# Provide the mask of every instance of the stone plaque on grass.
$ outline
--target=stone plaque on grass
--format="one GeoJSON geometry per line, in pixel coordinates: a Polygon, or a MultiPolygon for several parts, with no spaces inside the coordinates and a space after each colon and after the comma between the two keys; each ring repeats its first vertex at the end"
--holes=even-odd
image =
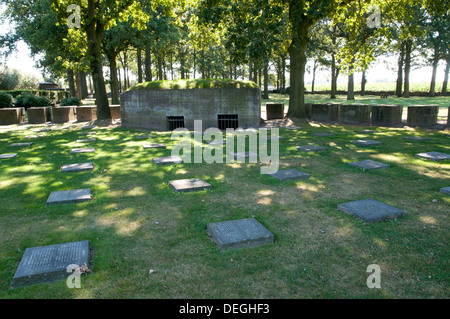
{"type": "Polygon", "coordinates": [[[362,161],[361,161],[349,163],[349,165],[360,168],[366,170],[371,170],[375,169],[386,168],[390,167],[390,165],[378,162],[371,160],[364,160],[362,161]]]}
{"type": "Polygon", "coordinates": [[[381,142],[370,140],[355,140],[357,141],[352,141],[353,144],[360,146],[367,146],[378,145],[382,144],[381,142]]]}
{"type": "Polygon", "coordinates": [[[200,191],[206,189],[211,189],[213,188],[211,184],[207,182],[202,179],[194,178],[196,179],[185,179],[179,180],[169,181],[169,186],[176,192],[189,192],[200,191]]]}
{"type": "Polygon", "coordinates": [[[448,160],[450,159],[450,155],[438,152],[429,152],[425,153],[419,153],[414,156],[416,157],[429,160],[438,161],[448,160]]]}
{"type": "Polygon", "coordinates": [[[72,265],[76,265],[80,267],[85,264],[89,266],[89,241],[81,241],[54,245],[27,248],[13,277],[13,287],[17,287],[39,283],[46,283],[67,278],[70,274],[67,270],[68,266],[72,265]]]}
{"type": "Polygon", "coordinates": [[[244,160],[248,158],[251,161],[257,161],[258,155],[258,154],[251,152],[236,152],[232,154],[232,155],[235,160],[239,160],[246,161],[244,160]]]}
{"type": "Polygon", "coordinates": [[[91,189],[76,189],[78,190],[60,191],[51,192],[50,196],[48,197],[46,205],[48,206],[57,204],[78,203],[87,201],[91,200],[91,189]]]}
{"type": "Polygon", "coordinates": [[[278,128],[287,129],[293,130],[300,129],[301,129],[301,127],[295,126],[281,126],[278,128]]]}
{"type": "Polygon", "coordinates": [[[0,159],[8,159],[13,158],[17,156],[17,153],[13,153],[15,154],[0,154],[0,159]]]}
{"type": "Polygon", "coordinates": [[[86,153],[91,153],[95,152],[95,148],[75,148],[77,149],[72,149],[71,154],[86,153]]]}
{"type": "Polygon", "coordinates": [[[310,175],[306,173],[300,171],[296,169],[288,169],[284,170],[280,170],[276,173],[268,175],[278,179],[279,180],[283,181],[287,180],[291,180],[306,179],[310,177],[310,175]]]}
{"type": "Polygon", "coordinates": [[[415,137],[404,137],[403,139],[407,140],[418,141],[429,141],[433,140],[431,138],[419,137],[413,136],[415,137]]]}
{"type": "Polygon", "coordinates": [[[334,134],[326,132],[320,132],[318,133],[313,133],[314,136],[323,137],[334,136],[334,134]]]}
{"type": "Polygon", "coordinates": [[[150,138],[154,138],[155,136],[151,134],[147,135],[141,135],[134,137],[137,139],[141,140],[150,138]]]}
{"type": "Polygon", "coordinates": [[[84,130],[89,130],[97,128],[97,126],[95,125],[88,125],[90,126],[85,126],[81,128],[84,130]]]}
{"type": "Polygon", "coordinates": [[[314,145],[306,145],[304,146],[296,146],[297,149],[303,151],[308,152],[312,152],[323,151],[327,149],[325,148],[320,146],[314,145]]]}
{"type": "Polygon", "coordinates": [[[404,211],[389,205],[373,199],[365,199],[339,204],[338,209],[348,214],[352,214],[365,221],[370,222],[380,221],[384,220],[397,218],[403,216],[404,211]]]}
{"type": "Polygon", "coordinates": [[[179,164],[183,163],[183,161],[181,157],[177,156],[168,156],[170,157],[166,157],[156,158],[152,159],[153,163],[157,165],[166,165],[179,164]]]}
{"type": "Polygon", "coordinates": [[[80,139],[75,142],[79,143],[83,143],[94,142],[98,139],[94,138],[90,138],[92,139],[80,139]]]}
{"type": "Polygon", "coordinates": [[[27,135],[29,136],[25,136],[24,139],[33,139],[42,138],[45,136],[43,135],[27,135]]]}
{"type": "Polygon", "coordinates": [[[93,169],[93,163],[89,162],[90,163],[71,164],[62,166],[61,171],[64,172],[75,172],[92,171],[93,169]]]}
{"type": "Polygon", "coordinates": [[[143,147],[145,149],[149,149],[162,148],[166,148],[166,145],[162,143],[157,143],[159,144],[144,144],[143,147]]]}
{"type": "Polygon", "coordinates": [[[32,142],[29,142],[25,143],[14,143],[9,145],[8,147],[28,147],[32,145],[34,143],[32,142]]]}
{"type": "Polygon", "coordinates": [[[80,132],[79,135],[93,135],[97,133],[98,132],[92,131],[88,131],[86,132],[80,132]]]}
{"type": "Polygon", "coordinates": [[[450,185],[449,187],[445,187],[440,189],[440,192],[445,194],[450,195],[450,185]]]}
{"type": "Polygon", "coordinates": [[[223,251],[226,250],[253,247],[268,244],[274,244],[274,235],[266,228],[254,218],[246,218],[248,219],[233,220],[207,224],[207,233],[209,237],[214,243],[218,245],[219,249],[223,251]]]}

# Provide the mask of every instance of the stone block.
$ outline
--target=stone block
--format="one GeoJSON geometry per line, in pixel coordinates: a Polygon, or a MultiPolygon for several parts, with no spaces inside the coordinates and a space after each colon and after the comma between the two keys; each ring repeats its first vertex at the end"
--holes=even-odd
{"type": "Polygon", "coordinates": [[[440,192],[445,194],[450,195],[450,185],[449,187],[445,187],[440,189],[440,192]]]}
{"type": "Polygon", "coordinates": [[[201,179],[196,178],[194,179],[185,179],[179,180],[169,181],[169,186],[176,192],[189,192],[200,191],[206,189],[211,189],[213,188],[211,184],[201,179]]]}
{"type": "Polygon", "coordinates": [[[349,163],[349,165],[360,168],[366,170],[371,170],[375,169],[386,168],[390,167],[390,165],[378,162],[371,160],[364,160],[362,161],[361,161],[349,163]]]}
{"type": "Polygon", "coordinates": [[[0,159],[8,159],[13,158],[17,156],[17,153],[13,153],[15,154],[0,154],[0,159]]]}
{"type": "Polygon", "coordinates": [[[121,119],[121,112],[120,105],[110,105],[110,111],[112,119],[121,119]]]}
{"type": "Polygon", "coordinates": [[[370,123],[371,119],[371,106],[366,104],[347,104],[349,105],[342,104],[340,111],[340,117],[339,121],[343,123],[353,124],[357,124],[370,123]]]}
{"type": "Polygon", "coordinates": [[[402,120],[403,106],[401,105],[372,105],[372,114],[371,123],[376,125],[393,126],[402,124],[402,120]]]}
{"type": "Polygon", "coordinates": [[[0,108],[0,125],[8,125],[19,124],[24,123],[25,119],[25,108],[0,108]]]}
{"type": "Polygon", "coordinates": [[[52,109],[53,115],[53,122],[56,123],[63,123],[75,121],[77,119],[76,114],[76,110],[77,106],[61,106],[57,107],[53,107],[52,109]]]}
{"type": "Polygon", "coordinates": [[[312,104],[311,109],[311,119],[314,121],[324,121],[326,122],[339,121],[340,115],[341,104],[331,103],[322,103],[320,104],[312,104]]]}
{"type": "Polygon", "coordinates": [[[78,106],[76,110],[77,120],[79,122],[88,122],[95,121],[97,118],[97,107],[94,105],[86,105],[82,106],[78,106]]]}
{"type": "Polygon", "coordinates": [[[306,179],[310,177],[310,175],[306,173],[300,171],[296,169],[288,169],[284,170],[280,170],[276,173],[268,175],[271,176],[277,179],[282,181],[289,180],[293,180],[306,179]]]}
{"type": "Polygon", "coordinates": [[[61,171],[64,172],[75,172],[92,171],[94,167],[92,162],[88,162],[90,163],[71,164],[62,166],[61,171]]]}
{"type": "Polygon", "coordinates": [[[303,151],[308,152],[312,152],[323,151],[327,149],[325,148],[320,146],[314,145],[306,145],[304,146],[296,146],[297,149],[303,151]]]}
{"type": "Polygon", "coordinates": [[[439,105],[414,105],[412,106],[408,106],[407,121],[407,125],[410,126],[417,127],[415,126],[422,127],[428,127],[433,126],[437,124],[439,109],[439,105]]]}
{"type": "Polygon", "coordinates": [[[76,148],[71,150],[71,154],[86,153],[93,153],[95,152],[95,148],[76,148]]]}
{"type": "Polygon", "coordinates": [[[166,165],[179,164],[183,163],[183,161],[181,157],[177,156],[168,156],[170,157],[153,158],[152,160],[154,164],[159,165],[166,165]]]}
{"type": "Polygon", "coordinates": [[[284,117],[284,103],[266,103],[266,108],[267,120],[279,119],[283,119],[284,117]]]}
{"type": "Polygon", "coordinates": [[[155,144],[144,144],[143,147],[145,149],[151,149],[164,148],[165,150],[166,146],[166,145],[162,143],[159,143],[155,144]]]}
{"type": "Polygon", "coordinates": [[[428,160],[437,161],[441,161],[448,160],[450,159],[450,155],[448,154],[437,152],[429,152],[425,153],[419,153],[414,156],[416,157],[428,160]]]}
{"type": "Polygon", "coordinates": [[[404,215],[404,211],[384,203],[378,201],[373,199],[365,199],[339,204],[338,209],[348,214],[352,214],[365,221],[368,222],[382,221],[383,220],[392,219],[400,217],[404,215]]]}
{"type": "Polygon", "coordinates": [[[78,203],[87,201],[91,200],[91,189],[76,189],[78,190],[60,191],[51,192],[51,193],[47,200],[46,206],[59,204],[78,203]]]}
{"type": "Polygon", "coordinates": [[[33,107],[27,109],[28,119],[28,123],[31,124],[40,124],[49,122],[52,120],[51,113],[51,108],[49,107],[33,107]]]}
{"type": "Polygon", "coordinates": [[[355,140],[357,141],[352,141],[353,144],[360,146],[369,146],[378,145],[382,144],[382,142],[371,140],[355,140]]]}

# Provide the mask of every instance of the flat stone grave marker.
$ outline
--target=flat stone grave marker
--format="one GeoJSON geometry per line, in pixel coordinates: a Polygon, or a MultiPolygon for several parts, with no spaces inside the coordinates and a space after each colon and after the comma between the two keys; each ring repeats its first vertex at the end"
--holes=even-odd
{"type": "Polygon", "coordinates": [[[365,134],[375,134],[376,132],[377,131],[369,130],[358,130],[360,131],[356,131],[356,133],[365,134]]]}
{"type": "Polygon", "coordinates": [[[375,169],[386,168],[390,167],[390,165],[371,160],[364,160],[362,161],[361,161],[349,163],[349,165],[356,167],[361,168],[365,170],[371,170],[375,169]]]}
{"type": "Polygon", "coordinates": [[[325,148],[320,146],[314,145],[306,145],[304,146],[296,146],[297,149],[303,151],[308,152],[319,151],[323,151],[327,149],[325,148]]]}
{"type": "Polygon", "coordinates": [[[34,143],[32,142],[28,142],[24,143],[14,143],[9,145],[8,147],[27,147],[32,145],[34,143]]]}
{"type": "Polygon", "coordinates": [[[84,130],[88,130],[97,128],[97,126],[95,125],[88,125],[90,126],[85,126],[81,128],[84,130]]]}
{"type": "Polygon", "coordinates": [[[13,158],[17,156],[17,153],[13,153],[15,154],[0,154],[0,159],[8,159],[13,158]]]}
{"type": "Polygon", "coordinates": [[[95,148],[75,148],[77,149],[72,149],[71,154],[86,153],[91,153],[95,152],[95,148]]]}
{"type": "Polygon", "coordinates": [[[98,139],[94,138],[90,138],[92,139],[80,139],[75,142],[79,143],[83,143],[94,142],[98,139]]]}
{"type": "Polygon", "coordinates": [[[219,248],[222,251],[234,249],[253,247],[274,243],[274,235],[266,228],[254,218],[246,218],[248,219],[233,220],[207,224],[207,233],[209,237],[219,248]]]}
{"type": "Polygon", "coordinates": [[[450,185],[449,187],[445,187],[440,189],[440,192],[445,194],[450,195],[450,185]]]}
{"type": "Polygon", "coordinates": [[[415,137],[404,137],[402,138],[406,140],[419,141],[429,141],[433,140],[431,138],[419,137],[413,136],[415,137]]]}
{"type": "Polygon", "coordinates": [[[235,133],[238,134],[255,133],[259,132],[257,131],[259,130],[251,128],[245,129],[239,129],[239,128],[235,130],[235,133]]]}
{"type": "Polygon", "coordinates": [[[88,132],[80,132],[79,135],[93,135],[98,133],[94,131],[90,131],[88,132]]]}
{"type": "Polygon", "coordinates": [[[33,130],[36,132],[49,132],[53,130],[49,128],[45,129],[39,129],[33,130]]]}
{"type": "Polygon", "coordinates": [[[87,162],[89,163],[71,164],[62,166],[61,171],[64,172],[77,172],[88,171],[92,171],[94,167],[92,162],[87,162]]]}
{"type": "Polygon", "coordinates": [[[355,140],[357,141],[352,141],[353,144],[360,146],[367,146],[378,145],[382,144],[382,142],[370,140],[355,140]]]}
{"type": "Polygon", "coordinates": [[[207,141],[206,143],[211,146],[225,145],[229,143],[228,142],[225,138],[225,140],[219,140],[207,141]]]}
{"type": "Polygon", "coordinates": [[[76,189],[78,190],[60,191],[51,192],[50,196],[48,197],[46,205],[48,206],[57,204],[78,203],[87,201],[91,200],[91,189],[76,189]]]}
{"type": "Polygon", "coordinates": [[[258,154],[251,152],[236,152],[231,154],[235,160],[241,160],[246,161],[244,160],[248,158],[251,161],[259,159],[258,158],[258,154]]]}
{"type": "Polygon", "coordinates": [[[280,126],[280,128],[293,130],[297,129],[301,129],[301,127],[295,126],[280,126]]]}
{"type": "Polygon", "coordinates": [[[404,215],[404,211],[389,205],[373,199],[369,198],[340,204],[338,204],[338,209],[348,214],[352,214],[365,221],[370,222],[380,221],[389,219],[393,219],[404,215]]]}
{"type": "Polygon", "coordinates": [[[211,189],[213,188],[211,184],[207,182],[202,179],[196,178],[192,179],[185,179],[179,180],[169,181],[169,186],[176,192],[189,192],[200,191],[206,189],[211,189]]]}
{"type": "Polygon", "coordinates": [[[414,156],[416,157],[428,160],[439,161],[448,160],[450,159],[450,155],[438,152],[429,152],[425,153],[419,153],[414,156]]]}
{"type": "Polygon", "coordinates": [[[313,133],[314,136],[323,137],[334,136],[334,134],[326,132],[320,132],[318,133],[313,133]]]}
{"type": "Polygon", "coordinates": [[[85,264],[89,267],[89,241],[74,242],[54,245],[27,248],[25,251],[13,278],[13,287],[18,287],[38,283],[47,283],[66,278],[71,274],[67,272],[68,265],[76,265],[80,267],[85,264]]]}
{"type": "Polygon", "coordinates": [[[145,149],[149,149],[162,148],[166,148],[166,145],[162,143],[157,143],[159,144],[144,144],[143,147],[145,149]]]}
{"type": "Polygon", "coordinates": [[[300,171],[296,169],[287,169],[285,170],[280,170],[276,173],[272,174],[268,174],[268,175],[278,179],[279,180],[283,181],[287,180],[291,180],[306,179],[310,177],[310,175],[306,173],[300,171]]]}
{"type": "Polygon", "coordinates": [[[136,136],[136,139],[142,140],[143,139],[154,138],[155,136],[151,134],[149,135],[142,135],[136,136]]]}
{"type": "Polygon", "coordinates": [[[285,137],[277,136],[268,136],[267,139],[270,140],[281,140],[285,139],[285,137]]]}
{"type": "Polygon", "coordinates": [[[27,135],[29,136],[25,136],[24,139],[31,139],[42,138],[45,136],[43,135],[27,135]]]}
{"type": "Polygon", "coordinates": [[[166,165],[179,164],[183,163],[183,161],[181,157],[177,156],[170,156],[168,157],[152,158],[153,163],[157,165],[166,165]]]}

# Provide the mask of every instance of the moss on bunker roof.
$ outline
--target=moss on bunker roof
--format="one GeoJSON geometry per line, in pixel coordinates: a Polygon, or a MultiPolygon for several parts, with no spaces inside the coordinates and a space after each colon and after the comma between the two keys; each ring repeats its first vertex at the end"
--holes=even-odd
{"type": "Polygon", "coordinates": [[[130,88],[128,91],[135,90],[140,90],[144,89],[151,90],[163,90],[186,89],[210,89],[233,88],[258,88],[258,86],[255,82],[249,81],[234,80],[212,79],[197,79],[195,80],[174,80],[154,81],[142,83],[136,85],[130,88]]]}

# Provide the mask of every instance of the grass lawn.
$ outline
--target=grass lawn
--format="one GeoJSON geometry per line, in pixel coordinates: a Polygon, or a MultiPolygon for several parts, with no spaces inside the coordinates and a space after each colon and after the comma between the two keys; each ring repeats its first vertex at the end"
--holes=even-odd
{"type": "Polygon", "coordinates": [[[418,152],[436,151],[450,154],[449,138],[441,131],[377,128],[375,135],[362,135],[354,132],[362,127],[312,124],[297,122],[301,130],[279,130],[284,139],[280,141],[281,168],[296,168],[311,175],[311,179],[282,182],[260,173],[260,164],[183,164],[171,166],[155,166],[150,159],[168,155],[176,142],[168,132],[154,132],[154,143],[165,143],[169,149],[143,150],[144,141],[135,138],[143,132],[122,128],[97,128],[96,142],[85,144],[96,148],[96,153],[71,155],[70,150],[77,147],[81,125],[56,126],[30,147],[14,150],[6,146],[36,132],[37,125],[0,128],[0,154],[18,152],[18,157],[0,161],[0,298],[449,298],[448,256],[450,196],[438,192],[440,188],[450,186],[450,163],[427,161],[413,157],[418,152]],[[83,275],[80,289],[68,289],[65,281],[10,289],[11,281],[26,248],[89,239],[93,254],[92,274],[83,275]],[[275,235],[275,244],[253,248],[222,252],[207,237],[205,226],[209,223],[253,216],[275,235]],[[369,224],[337,210],[337,204],[370,197],[405,210],[405,216],[397,220],[369,224]],[[94,198],[90,202],[45,207],[49,192],[91,187],[94,198]],[[212,184],[214,189],[195,193],[175,194],[167,184],[171,179],[202,178],[212,184]],[[347,163],[369,158],[389,164],[391,168],[365,172],[347,163]],[[381,266],[381,289],[367,289],[367,267],[370,263],[381,266]],[[61,165],[94,161],[94,172],[60,173],[61,165]],[[326,151],[312,154],[298,151],[295,147],[309,143],[328,147],[326,151]],[[362,138],[374,139],[384,143],[378,146],[358,147],[350,142],[362,138]],[[419,142],[403,140],[407,136],[431,137],[433,141],[419,142]],[[335,133],[330,137],[318,137],[311,134],[324,131],[335,133]]]}

